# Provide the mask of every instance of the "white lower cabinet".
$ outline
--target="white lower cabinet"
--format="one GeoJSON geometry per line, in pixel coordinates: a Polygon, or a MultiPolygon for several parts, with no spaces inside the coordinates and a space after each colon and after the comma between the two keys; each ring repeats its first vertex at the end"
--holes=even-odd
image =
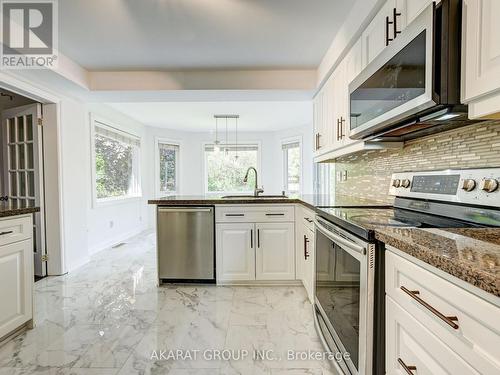
{"type": "Polygon", "coordinates": [[[254,223],[233,223],[231,224],[217,224],[216,229],[217,255],[217,279],[221,281],[240,280],[255,280],[255,258],[253,241],[254,223]]]}
{"type": "Polygon", "coordinates": [[[296,209],[295,223],[296,239],[296,279],[301,281],[308,295],[310,302],[314,303],[314,280],[315,274],[314,270],[315,264],[315,253],[314,248],[315,244],[314,231],[314,225],[313,221],[315,216],[314,212],[304,207],[298,206],[296,209]]]}
{"type": "Polygon", "coordinates": [[[256,223],[257,240],[257,244],[255,261],[256,267],[256,280],[291,280],[295,279],[294,224],[292,223],[256,223]]]}
{"type": "Polygon", "coordinates": [[[302,278],[303,284],[307,292],[310,302],[314,304],[314,287],[315,289],[314,280],[315,276],[314,272],[315,268],[315,253],[314,249],[315,239],[314,230],[306,226],[305,233],[303,239],[304,252],[303,257],[304,257],[303,280],[302,278]]]}
{"type": "Polygon", "coordinates": [[[500,374],[500,328],[498,324],[500,317],[500,302],[496,304],[491,303],[473,293],[405,258],[395,249],[388,247],[385,258],[386,314],[386,364],[387,374],[406,374],[405,365],[414,374],[500,374]]]}
{"type": "Polygon", "coordinates": [[[4,219],[0,219],[0,236],[1,240],[0,253],[0,340],[22,326],[33,318],[33,312],[32,307],[34,275],[33,268],[33,247],[31,235],[32,221],[31,215],[4,219]],[[30,228],[27,232],[23,229],[30,228]]]}
{"type": "Polygon", "coordinates": [[[470,366],[456,353],[450,349],[441,341],[426,327],[419,322],[389,297],[386,297],[386,312],[388,319],[386,327],[387,348],[386,355],[386,374],[405,374],[412,373],[416,375],[461,374],[461,375],[472,374],[480,374],[470,366]]]}
{"type": "Polygon", "coordinates": [[[251,206],[232,206],[216,207],[216,269],[218,283],[227,283],[243,281],[290,281],[295,280],[295,238],[294,205],[277,205],[267,206],[253,205],[251,206]],[[250,222],[241,222],[246,220],[250,222]]]}

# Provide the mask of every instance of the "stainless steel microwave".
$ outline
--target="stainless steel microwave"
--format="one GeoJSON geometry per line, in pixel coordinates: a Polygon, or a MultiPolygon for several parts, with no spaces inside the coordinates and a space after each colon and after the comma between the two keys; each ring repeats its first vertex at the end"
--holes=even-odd
{"type": "Polygon", "coordinates": [[[401,32],[396,39],[377,56],[349,85],[350,123],[350,137],[354,139],[386,139],[404,140],[471,123],[467,115],[467,107],[460,104],[460,80],[461,0],[443,0],[438,4],[431,4],[401,32]]]}

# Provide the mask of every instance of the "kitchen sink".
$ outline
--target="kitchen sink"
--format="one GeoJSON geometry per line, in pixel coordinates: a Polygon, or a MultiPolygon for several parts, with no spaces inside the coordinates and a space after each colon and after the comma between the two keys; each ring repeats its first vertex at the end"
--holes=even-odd
{"type": "Polygon", "coordinates": [[[278,198],[287,199],[288,197],[289,196],[281,195],[260,195],[256,197],[257,196],[249,195],[230,195],[226,196],[223,196],[220,198],[225,199],[260,199],[273,198],[271,199],[278,198]]]}

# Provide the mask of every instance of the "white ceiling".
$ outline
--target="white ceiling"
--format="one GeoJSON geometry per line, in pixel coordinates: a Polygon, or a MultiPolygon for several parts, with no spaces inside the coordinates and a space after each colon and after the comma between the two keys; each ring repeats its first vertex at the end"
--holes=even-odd
{"type": "Polygon", "coordinates": [[[105,0],[59,0],[59,25],[60,51],[89,70],[148,69],[305,68],[317,67],[353,4],[352,0],[105,0]]]}
{"type": "Polygon", "coordinates": [[[312,105],[310,101],[300,102],[174,102],[152,103],[107,103],[113,108],[131,117],[145,125],[176,130],[205,132],[214,130],[215,126],[214,114],[237,114],[241,116],[238,122],[239,131],[277,131],[307,125],[312,121],[312,105]]]}

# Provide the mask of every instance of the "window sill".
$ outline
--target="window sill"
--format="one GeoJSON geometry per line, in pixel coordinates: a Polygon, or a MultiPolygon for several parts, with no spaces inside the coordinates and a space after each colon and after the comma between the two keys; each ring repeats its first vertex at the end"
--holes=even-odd
{"type": "Polygon", "coordinates": [[[138,202],[142,201],[143,198],[141,194],[140,196],[133,196],[121,197],[111,198],[99,199],[95,199],[93,203],[93,208],[97,208],[110,206],[138,202]]]}

